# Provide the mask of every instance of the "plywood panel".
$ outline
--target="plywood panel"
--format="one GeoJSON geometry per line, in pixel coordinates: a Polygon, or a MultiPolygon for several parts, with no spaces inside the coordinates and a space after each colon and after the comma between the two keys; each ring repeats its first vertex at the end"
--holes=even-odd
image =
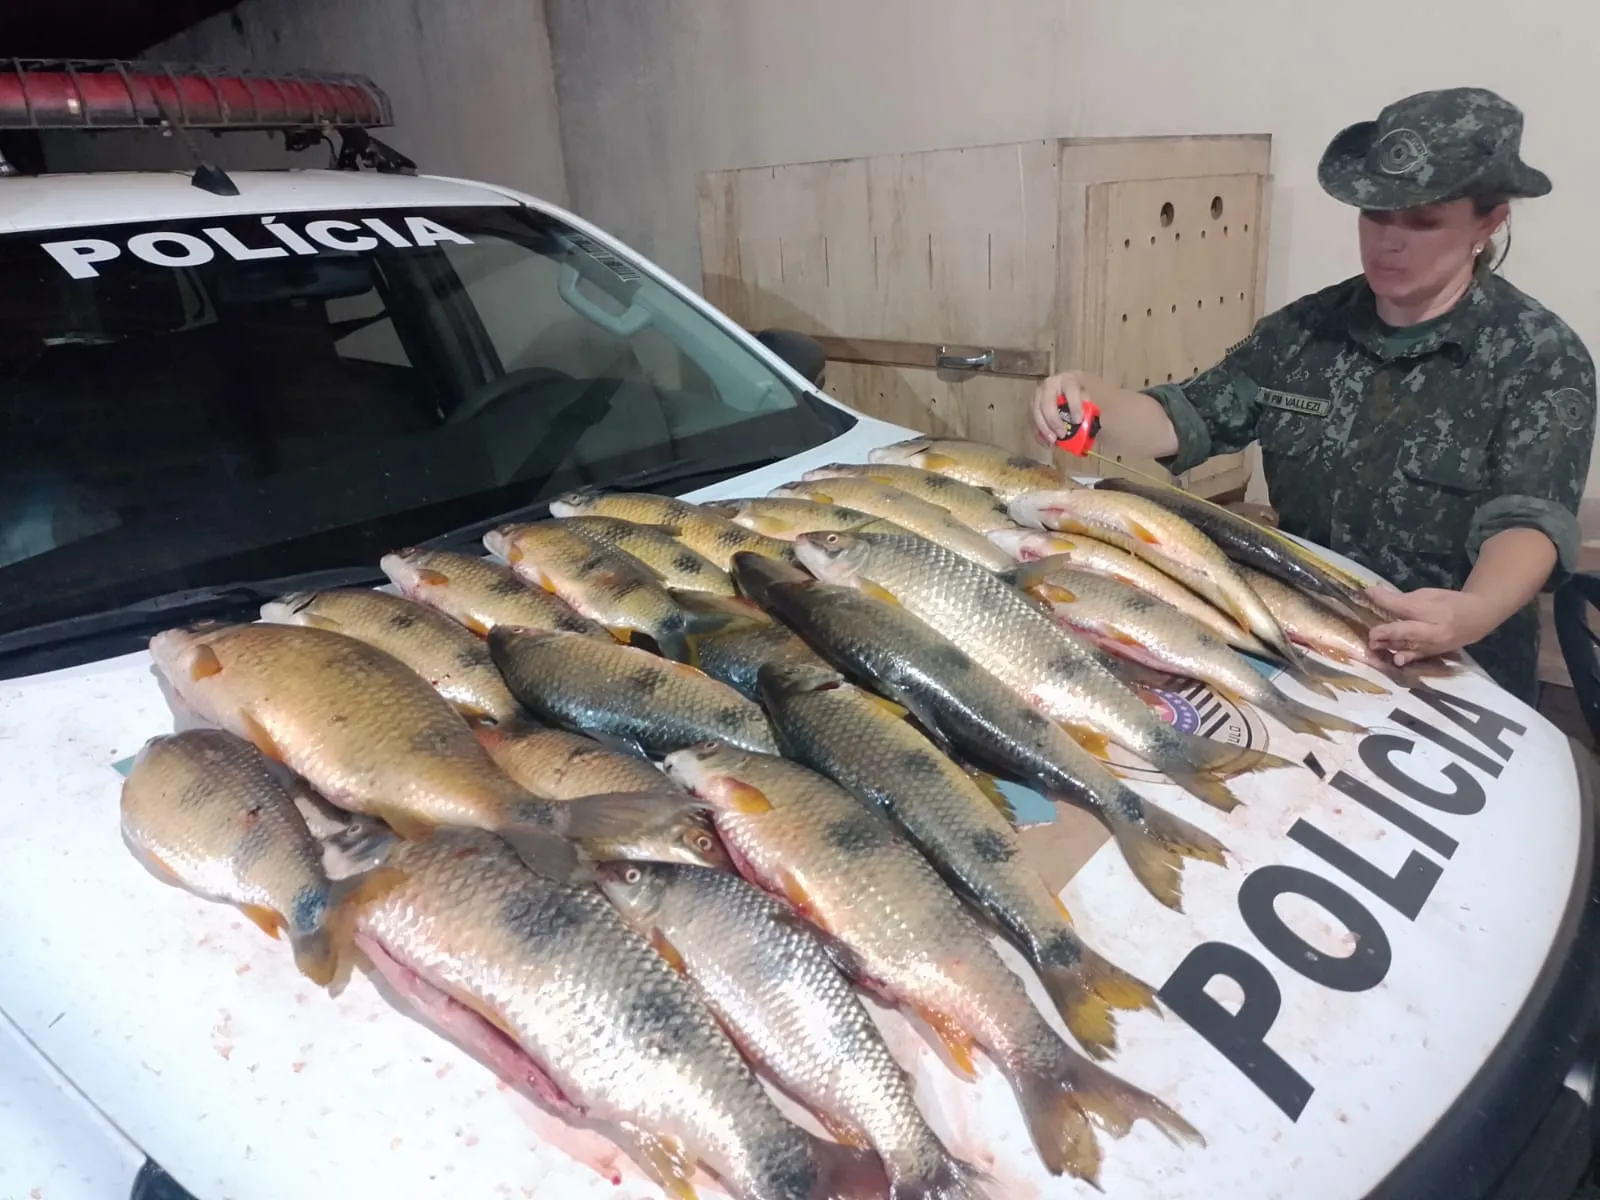
{"type": "Polygon", "coordinates": [[[1029,411],[1035,380],[974,375],[954,379],[929,370],[830,361],[824,390],[840,401],[868,415],[931,434],[978,439],[1048,461],[1049,453],[1032,438],[1029,411]]]}

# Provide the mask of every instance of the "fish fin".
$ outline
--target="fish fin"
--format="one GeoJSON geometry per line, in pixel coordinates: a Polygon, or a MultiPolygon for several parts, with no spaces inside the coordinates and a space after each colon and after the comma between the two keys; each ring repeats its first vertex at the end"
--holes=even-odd
{"type": "Polygon", "coordinates": [[[582,882],[580,871],[585,864],[584,854],[576,843],[553,833],[548,826],[522,825],[513,824],[496,830],[497,835],[508,844],[528,869],[539,876],[559,882],[582,882]]]}
{"type": "Polygon", "coordinates": [[[1365,726],[1305,704],[1279,693],[1272,703],[1257,705],[1274,718],[1294,732],[1307,734],[1331,741],[1333,732],[1361,734],[1368,731],[1365,726]]]}
{"type": "Polygon", "coordinates": [[[946,1153],[941,1161],[917,1175],[898,1174],[892,1181],[887,1194],[890,1200],[988,1200],[990,1193],[986,1186],[993,1182],[992,1176],[970,1163],[946,1153]]]}
{"type": "Polygon", "coordinates": [[[448,584],[450,580],[448,575],[434,568],[420,568],[415,575],[418,582],[427,586],[440,586],[448,584]]]}
{"type": "Polygon", "coordinates": [[[190,658],[189,673],[191,680],[196,681],[211,677],[221,672],[223,668],[221,661],[212,647],[208,645],[200,645],[190,658]]]}
{"type": "Polygon", "coordinates": [[[616,641],[624,645],[632,645],[636,632],[628,627],[604,625],[606,632],[616,641]]]}
{"type": "Polygon", "coordinates": [[[1294,768],[1299,764],[1262,750],[1243,749],[1197,735],[1181,734],[1186,758],[1198,771],[1225,778],[1266,770],[1294,768]]]}
{"type": "Polygon", "coordinates": [[[958,1075],[969,1082],[977,1078],[976,1062],[973,1055],[975,1041],[953,1018],[922,1004],[911,1004],[912,1008],[938,1039],[948,1054],[958,1075]]]}
{"type": "MultiPolygon", "coordinates": [[[[1325,684],[1335,693],[1364,694],[1380,695],[1389,693],[1390,688],[1385,685],[1353,673],[1322,665],[1308,662],[1301,668],[1290,672],[1293,677],[1304,686],[1311,687],[1310,678],[1325,684]]],[[[1349,662],[1348,656],[1344,656],[1340,661],[1349,662]]]]}
{"type": "Polygon", "coordinates": [[[408,841],[424,840],[433,834],[434,826],[412,815],[404,809],[383,805],[377,805],[374,812],[399,836],[408,841]]]}
{"type": "Polygon", "coordinates": [[[876,1153],[861,1148],[813,1139],[812,1156],[818,1168],[818,1177],[806,1200],[876,1200],[889,1194],[889,1183],[884,1165],[876,1153]]]}
{"type": "Polygon", "coordinates": [[[898,607],[901,603],[892,592],[878,584],[870,581],[864,581],[859,588],[864,594],[873,598],[898,607]]]}
{"type": "Polygon", "coordinates": [[[245,738],[268,758],[279,763],[284,762],[284,757],[272,736],[262,724],[249,711],[241,711],[239,715],[240,722],[244,730],[245,738]]]}
{"type": "Polygon", "coordinates": [[[1045,582],[1034,585],[1032,590],[1036,591],[1040,596],[1050,602],[1070,605],[1077,602],[1078,596],[1068,588],[1058,584],[1045,582]]]}
{"type": "Polygon", "coordinates": [[[477,617],[468,616],[461,622],[469,631],[480,637],[487,637],[491,631],[491,627],[477,617]]]}
{"type": "Polygon", "coordinates": [[[1077,942],[1078,953],[1071,964],[1037,963],[1036,967],[1042,983],[1071,1033],[1090,1056],[1099,1060],[1107,1057],[1118,1048],[1113,1010],[1159,1010],[1153,988],[1077,942]]]}
{"type": "Polygon", "coordinates": [[[1087,727],[1061,722],[1061,727],[1084,749],[1097,758],[1103,760],[1108,759],[1110,754],[1110,742],[1108,736],[1087,727]]]}
{"type": "Polygon", "coordinates": [[[645,790],[613,792],[580,797],[564,803],[536,802],[540,808],[554,813],[558,830],[563,836],[574,839],[611,839],[625,837],[677,821],[693,812],[705,811],[710,806],[673,786],[664,777],[662,787],[645,790]]]}
{"type": "Polygon", "coordinates": [[[959,465],[959,459],[942,452],[929,450],[922,454],[922,466],[931,472],[938,473],[948,470],[959,465]]]}
{"type": "Polygon", "coordinates": [[[1182,912],[1181,889],[1185,859],[1195,859],[1221,866],[1226,864],[1226,849],[1222,843],[1189,823],[1145,801],[1141,819],[1110,818],[1112,833],[1125,860],[1139,881],[1160,903],[1176,911],[1182,912]]]}
{"type": "Polygon", "coordinates": [[[679,975],[687,975],[687,965],[682,955],[663,932],[658,928],[652,928],[649,940],[652,947],[661,958],[679,975]]]}
{"type": "Polygon", "coordinates": [[[1115,1077],[1062,1044],[1055,1064],[1046,1067],[1026,1066],[1013,1069],[1012,1078],[1031,1136],[1042,1161],[1052,1175],[1070,1175],[1100,1190],[1101,1149],[1094,1128],[1096,1124],[1118,1137],[1124,1136],[1139,1118],[1149,1120],[1176,1142],[1181,1137],[1204,1145],[1203,1136],[1166,1104],[1115,1077]]]}
{"type": "Polygon", "coordinates": [[[819,1122],[836,1142],[847,1147],[863,1150],[869,1149],[872,1144],[869,1138],[849,1122],[822,1109],[811,1109],[819,1122]]]}
{"type": "Polygon", "coordinates": [[[240,906],[240,911],[254,924],[274,940],[278,940],[281,932],[287,924],[281,915],[269,908],[261,905],[247,904],[240,906]]]}
{"type": "Polygon", "coordinates": [[[381,866],[363,873],[335,881],[330,887],[325,913],[318,929],[301,933],[289,932],[297,968],[310,981],[335,993],[340,990],[356,959],[355,924],[360,909],[379,900],[406,881],[407,875],[394,867],[381,866]]]}
{"type": "Polygon", "coordinates": [[[725,806],[730,810],[737,813],[751,815],[769,812],[773,807],[769,798],[757,788],[749,784],[738,781],[729,781],[725,793],[725,806]]]}
{"type": "Polygon", "coordinates": [[[991,774],[972,767],[963,767],[965,772],[985,797],[1010,823],[1015,824],[1017,815],[1011,800],[1003,792],[996,777],[991,774]]]}
{"type": "Polygon", "coordinates": [[[628,1124],[623,1140],[631,1155],[646,1174],[673,1200],[698,1200],[698,1194],[692,1183],[696,1165],[683,1142],[676,1138],[652,1133],[628,1124]]]}
{"type": "Polygon", "coordinates": [[[1210,774],[1185,768],[1173,767],[1166,772],[1174,782],[1205,803],[1225,813],[1233,812],[1242,802],[1223,779],[1210,774]]]}
{"type": "Polygon", "coordinates": [[[895,701],[875,693],[862,689],[861,694],[890,715],[900,720],[904,720],[911,712],[906,707],[895,701]]]}
{"type": "Polygon", "coordinates": [[[796,913],[812,926],[824,933],[831,933],[818,914],[803,883],[791,871],[781,870],[779,882],[782,896],[796,913]]]}
{"type": "Polygon", "coordinates": [[[1140,541],[1151,546],[1161,544],[1161,538],[1146,526],[1137,520],[1129,520],[1129,531],[1140,541]]]}

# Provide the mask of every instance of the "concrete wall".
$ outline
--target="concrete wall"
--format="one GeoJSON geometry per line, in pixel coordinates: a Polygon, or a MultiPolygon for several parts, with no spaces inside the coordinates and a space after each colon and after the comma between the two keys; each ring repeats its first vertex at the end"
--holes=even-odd
{"type": "MultiPolygon", "coordinates": [[[[575,208],[653,256],[694,287],[699,283],[694,177],[705,170],[1053,136],[1266,132],[1274,136],[1275,183],[1268,308],[1358,271],[1353,213],[1320,193],[1314,166],[1328,139],[1347,123],[1372,117],[1389,100],[1430,87],[1477,84],[1499,89],[1527,112],[1526,156],[1556,182],[1552,196],[1517,207],[1507,276],[1569,320],[1600,358],[1600,283],[1588,264],[1600,261],[1600,225],[1589,216],[1600,176],[1590,119],[1594,45],[1600,44],[1600,5],[1563,0],[1531,0],[1517,12],[1491,0],[1355,0],[1323,6],[1272,0],[932,0],[652,0],[647,4],[546,0],[569,181],[575,208]]],[[[1589,491],[1600,492],[1599,461],[1589,491]]]]}
{"type": "MultiPolygon", "coordinates": [[[[273,69],[306,69],[355,72],[369,76],[391,96],[396,126],[377,135],[413,159],[424,172],[476,178],[512,186],[563,204],[568,198],[548,37],[539,0],[245,0],[236,9],[206,21],[145,52],[144,58],[273,69]]],[[[91,141],[73,133],[47,138],[46,151],[50,168],[184,165],[181,149],[165,138],[121,135],[91,141]]],[[[269,139],[231,135],[222,139],[201,136],[201,148],[224,166],[322,165],[326,156],[317,149],[290,156],[269,139]]]]}

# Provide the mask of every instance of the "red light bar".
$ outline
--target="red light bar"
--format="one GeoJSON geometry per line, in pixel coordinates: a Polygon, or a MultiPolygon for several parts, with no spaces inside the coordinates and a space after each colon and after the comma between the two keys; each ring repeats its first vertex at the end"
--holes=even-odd
{"type": "Polygon", "coordinates": [[[237,69],[114,60],[0,60],[0,128],[40,128],[133,129],[173,124],[193,129],[260,130],[379,128],[392,125],[392,109],[387,95],[368,79],[358,75],[303,72],[266,73],[237,69]]]}

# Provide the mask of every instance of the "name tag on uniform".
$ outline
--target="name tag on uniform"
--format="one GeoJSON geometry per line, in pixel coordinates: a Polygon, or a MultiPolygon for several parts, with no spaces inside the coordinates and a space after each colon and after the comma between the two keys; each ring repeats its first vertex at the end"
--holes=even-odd
{"type": "Polygon", "coordinates": [[[1262,387],[1259,391],[1263,403],[1268,407],[1325,419],[1331,411],[1331,400],[1307,396],[1262,387]]]}

